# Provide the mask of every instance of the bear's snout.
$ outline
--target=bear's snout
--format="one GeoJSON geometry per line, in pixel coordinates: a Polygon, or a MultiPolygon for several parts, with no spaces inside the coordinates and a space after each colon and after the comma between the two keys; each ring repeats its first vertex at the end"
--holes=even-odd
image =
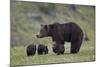
{"type": "Polygon", "coordinates": [[[37,38],[39,38],[39,35],[36,35],[37,38]]]}
{"type": "Polygon", "coordinates": [[[41,38],[41,35],[36,35],[37,38],[41,38]]]}

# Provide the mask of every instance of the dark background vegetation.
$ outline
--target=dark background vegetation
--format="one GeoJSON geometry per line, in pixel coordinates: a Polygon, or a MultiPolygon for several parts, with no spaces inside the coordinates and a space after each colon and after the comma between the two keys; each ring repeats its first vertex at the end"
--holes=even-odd
{"type": "Polygon", "coordinates": [[[39,33],[40,25],[41,24],[51,24],[57,21],[57,22],[64,23],[70,22],[70,21],[78,23],[83,25],[84,24],[83,28],[84,26],[85,28],[85,24],[91,28],[94,28],[95,19],[93,18],[95,18],[94,13],[95,15],[94,11],[95,13],[94,8],[95,10],[94,6],[88,6],[72,5],[58,4],[50,3],[52,4],[48,3],[40,3],[34,2],[36,3],[28,2],[13,2],[11,5],[11,46],[16,45],[26,45],[32,42],[34,38],[33,39],[34,33],[35,35],[38,31],[39,33]]]}

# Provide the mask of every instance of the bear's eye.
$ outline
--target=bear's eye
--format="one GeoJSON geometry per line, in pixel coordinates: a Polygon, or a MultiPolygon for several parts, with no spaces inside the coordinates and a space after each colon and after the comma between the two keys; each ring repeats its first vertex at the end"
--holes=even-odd
{"type": "Polygon", "coordinates": [[[46,29],[42,28],[40,31],[41,34],[46,34],[47,33],[46,29]]]}

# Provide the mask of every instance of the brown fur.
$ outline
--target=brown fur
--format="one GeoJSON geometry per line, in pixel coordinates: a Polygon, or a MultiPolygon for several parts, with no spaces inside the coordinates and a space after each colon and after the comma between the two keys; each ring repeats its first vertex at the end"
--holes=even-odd
{"type": "Polygon", "coordinates": [[[57,45],[61,44],[64,44],[66,40],[66,42],[71,42],[71,53],[77,53],[80,49],[80,47],[82,43],[83,36],[83,32],[81,28],[76,24],[72,22],[68,23],[62,24],[59,23],[56,23],[48,25],[42,25],[42,27],[40,31],[40,34],[36,36],[39,38],[48,37],[52,37],[52,40],[56,42],[56,43],[60,43],[57,45]]]}

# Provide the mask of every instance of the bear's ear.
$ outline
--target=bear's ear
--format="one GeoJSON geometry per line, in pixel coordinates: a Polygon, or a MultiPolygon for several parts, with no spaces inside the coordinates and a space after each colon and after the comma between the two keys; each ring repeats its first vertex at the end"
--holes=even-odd
{"type": "Polygon", "coordinates": [[[46,25],[41,24],[41,27],[44,27],[46,25]]]}
{"type": "Polygon", "coordinates": [[[49,30],[49,25],[45,25],[45,28],[48,32],[49,30]]]}

